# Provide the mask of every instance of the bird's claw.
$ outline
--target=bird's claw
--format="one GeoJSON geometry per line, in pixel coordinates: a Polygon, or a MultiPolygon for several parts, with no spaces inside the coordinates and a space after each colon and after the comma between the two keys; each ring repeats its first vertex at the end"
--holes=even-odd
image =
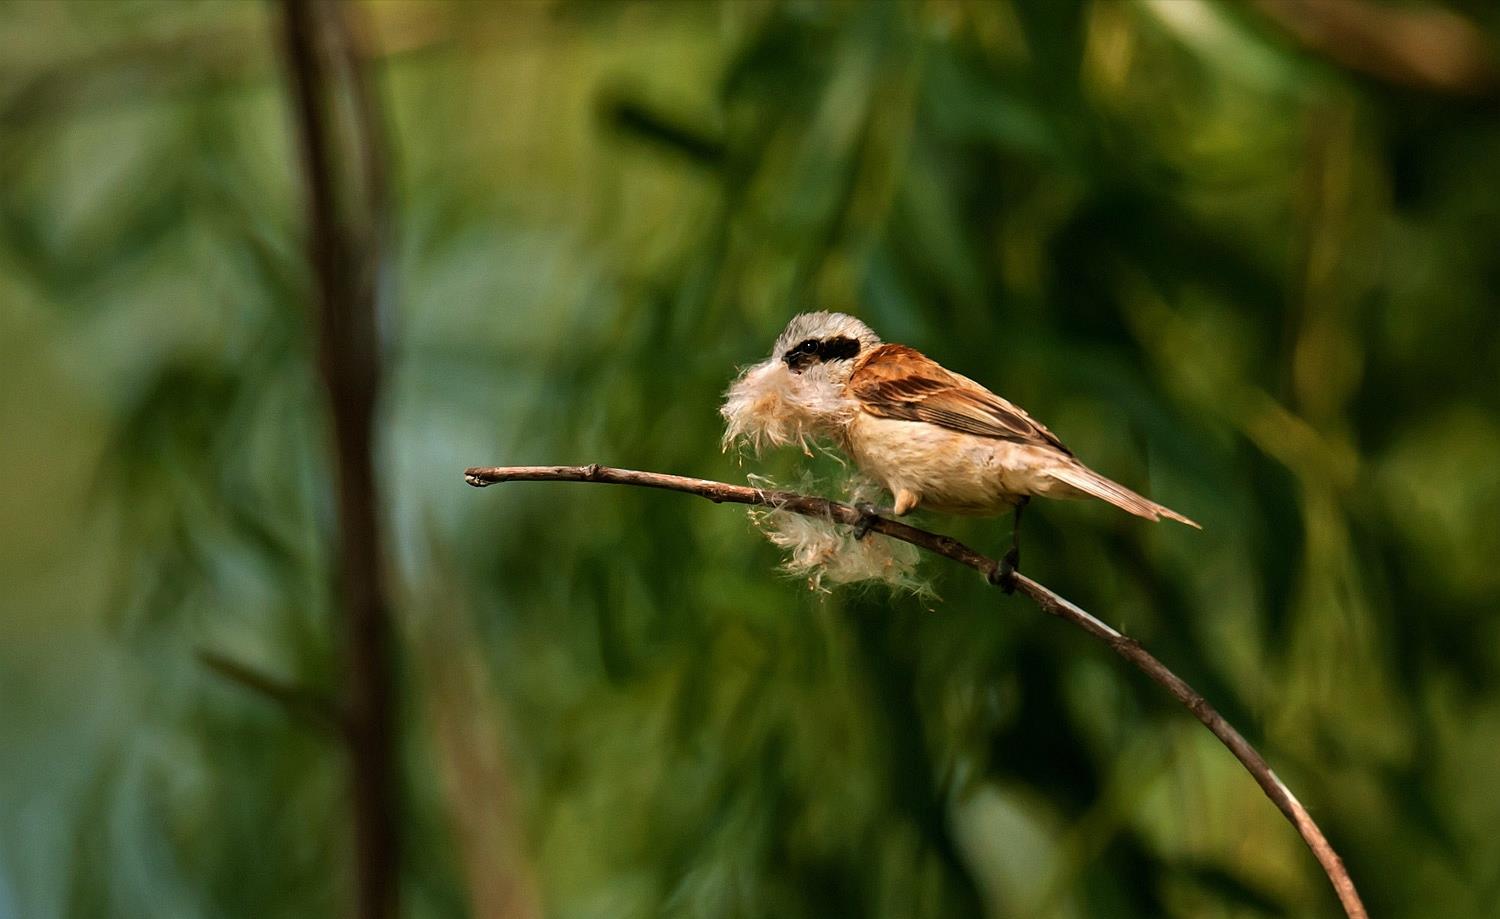
{"type": "Polygon", "coordinates": [[[867,536],[875,522],[879,519],[878,510],[875,506],[866,502],[862,502],[853,505],[862,515],[853,528],[853,536],[856,541],[861,541],[867,536]]]}
{"type": "Polygon", "coordinates": [[[1001,588],[1004,593],[1008,595],[1013,594],[1016,589],[1016,576],[1018,572],[1019,560],[1019,552],[1013,548],[1004,554],[997,565],[987,576],[990,583],[1001,588]]]}

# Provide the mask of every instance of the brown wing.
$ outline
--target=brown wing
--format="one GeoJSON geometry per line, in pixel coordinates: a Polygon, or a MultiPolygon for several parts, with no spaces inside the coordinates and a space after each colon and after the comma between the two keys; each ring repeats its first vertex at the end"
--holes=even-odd
{"type": "Polygon", "coordinates": [[[878,417],[925,422],[965,433],[1015,442],[1049,446],[1071,456],[1058,438],[1019,408],[971,380],[952,373],[914,349],[899,345],[884,345],[871,352],[852,373],[847,388],[867,412],[878,417]]]}

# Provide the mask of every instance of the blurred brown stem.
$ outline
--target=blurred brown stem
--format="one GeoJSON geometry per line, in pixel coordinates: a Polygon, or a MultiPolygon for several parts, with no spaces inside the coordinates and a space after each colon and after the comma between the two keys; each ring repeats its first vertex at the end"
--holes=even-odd
{"type": "MultiPolygon", "coordinates": [[[[1229,749],[1301,835],[1327,875],[1349,919],[1367,919],[1367,913],[1345,867],[1310,814],[1280,780],[1260,753],[1200,694],[1136,642],[1026,575],[1015,575],[1016,587],[1046,613],[1070,622],[1101,641],[1173,695],[1229,749]]],[[[859,524],[864,516],[856,507],[819,497],[743,486],[682,476],[593,465],[581,466],[474,467],[465,471],[465,480],[476,488],[511,481],[568,481],[628,485],[694,494],[714,502],[768,506],[794,513],[850,525],[859,524]]],[[[1000,563],[951,538],[884,518],[876,518],[868,529],[948,558],[991,577],[997,573],[1000,563]]]]}
{"type": "Polygon", "coordinates": [[[1263,15],[1296,38],[1305,48],[1349,69],[1394,84],[1428,91],[1477,96],[1493,94],[1500,85],[1494,54],[1482,30],[1453,11],[1434,5],[1405,5],[1352,0],[1254,0],[1263,15]]]}
{"type": "MultiPolygon", "coordinates": [[[[373,454],[374,417],[381,377],[375,294],[378,230],[359,231],[349,213],[376,224],[385,191],[371,186],[384,180],[374,135],[375,112],[365,108],[356,117],[352,154],[342,149],[330,107],[329,63],[344,31],[330,20],[347,14],[343,4],[287,0],[283,3],[284,57],[292,94],[294,123],[305,187],[309,260],[315,280],[318,367],[331,419],[337,529],[335,601],[341,617],[345,677],[344,722],[348,749],[354,832],[355,914],[363,919],[393,919],[398,913],[399,834],[393,677],[393,643],[383,580],[384,548],[373,454]],[[364,210],[341,206],[338,164],[355,160],[365,165],[364,210]]],[[[356,106],[374,105],[355,85],[356,106]]],[[[358,68],[358,62],[345,60],[346,69],[358,68]]]]}
{"type": "Polygon", "coordinates": [[[342,733],[344,721],[336,705],[329,699],[311,688],[295,684],[267,674],[247,664],[213,651],[200,650],[197,655],[201,663],[221,677],[278,704],[290,714],[307,721],[316,727],[330,730],[338,735],[342,733]]]}

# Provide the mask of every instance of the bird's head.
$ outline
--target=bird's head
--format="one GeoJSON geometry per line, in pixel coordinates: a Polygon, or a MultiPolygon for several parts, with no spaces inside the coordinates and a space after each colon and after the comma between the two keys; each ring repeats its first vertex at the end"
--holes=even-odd
{"type": "Polygon", "coordinates": [[[842,386],[849,378],[858,357],[881,344],[881,340],[865,323],[847,314],[834,312],[810,312],[795,316],[779,336],[772,351],[772,360],[779,360],[790,374],[804,378],[799,382],[805,386],[825,385],[830,382],[842,386]]]}
{"type": "Polygon", "coordinates": [[[812,312],[794,316],[778,338],[768,359],[746,369],[730,388],[720,412],[726,420],[725,445],[743,439],[756,447],[797,442],[805,446],[809,440],[837,433],[853,416],[852,404],[843,391],[859,357],[881,344],[879,337],[863,322],[844,313],[812,312]]]}

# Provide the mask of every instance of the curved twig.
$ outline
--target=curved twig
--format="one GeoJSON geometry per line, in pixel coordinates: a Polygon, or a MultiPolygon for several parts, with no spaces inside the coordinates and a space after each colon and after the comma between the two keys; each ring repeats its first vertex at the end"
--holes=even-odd
{"type": "MultiPolygon", "coordinates": [[[[1349,919],[1367,919],[1368,914],[1342,861],[1306,809],[1276,775],[1264,758],[1206,699],[1138,643],[1031,578],[1016,573],[1014,586],[1047,613],[1073,623],[1104,643],[1168,691],[1229,749],[1301,835],[1328,877],[1349,919]]],[[[477,487],[512,481],[571,481],[629,485],[694,494],[714,502],[770,506],[782,510],[850,525],[859,524],[864,516],[856,507],[824,498],[682,476],[593,465],[581,466],[472,467],[465,471],[465,481],[477,487]]],[[[868,529],[954,560],[992,578],[1000,570],[998,562],[949,537],[878,516],[868,529]]]]}

